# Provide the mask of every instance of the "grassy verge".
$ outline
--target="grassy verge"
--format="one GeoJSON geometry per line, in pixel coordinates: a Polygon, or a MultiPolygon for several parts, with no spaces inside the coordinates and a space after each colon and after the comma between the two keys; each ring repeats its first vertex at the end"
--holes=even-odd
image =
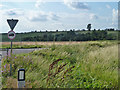
{"type": "Polygon", "coordinates": [[[100,41],[94,41],[96,42],[91,42],[67,45],[51,45],[49,49],[39,50],[32,52],[28,54],[24,54],[13,56],[13,57],[4,58],[2,64],[2,72],[3,78],[2,82],[3,84],[3,88],[7,88],[16,87],[16,83],[12,83],[12,81],[17,82],[17,70],[20,68],[24,68],[26,71],[26,87],[29,88],[79,88],[113,88],[118,87],[118,47],[116,42],[100,41]],[[12,75],[10,78],[9,73],[9,64],[12,63],[13,71],[12,75]]]}

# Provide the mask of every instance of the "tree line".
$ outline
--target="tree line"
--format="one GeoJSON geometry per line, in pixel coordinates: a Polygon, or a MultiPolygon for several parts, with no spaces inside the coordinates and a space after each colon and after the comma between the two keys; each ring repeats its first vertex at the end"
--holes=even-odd
{"type": "MultiPolygon", "coordinates": [[[[117,34],[113,33],[108,33],[108,31],[106,30],[95,30],[89,31],[91,30],[87,31],[81,31],[83,32],[79,31],[69,30],[71,31],[67,31],[61,32],[57,31],[53,33],[54,32],[47,32],[49,31],[42,33],[44,34],[42,34],[35,36],[30,36],[22,38],[22,41],[88,41],[103,40],[117,40],[117,34]]],[[[41,33],[43,32],[38,32],[41,33]]]]}

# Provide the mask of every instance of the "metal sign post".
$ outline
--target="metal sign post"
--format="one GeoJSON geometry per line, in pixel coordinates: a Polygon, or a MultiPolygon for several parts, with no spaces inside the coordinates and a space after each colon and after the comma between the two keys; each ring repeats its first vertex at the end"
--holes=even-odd
{"type": "MultiPolygon", "coordinates": [[[[12,30],[8,32],[8,37],[11,41],[11,59],[12,57],[12,41],[15,37],[16,36],[14,31],[13,30],[16,25],[18,21],[17,19],[7,19],[7,21],[11,29],[12,30]]],[[[12,74],[12,64],[10,62],[10,77],[12,74]]]]}
{"type": "MultiPolygon", "coordinates": [[[[0,90],[1,90],[2,86],[2,72],[0,72],[0,90]]],[[[2,67],[1,65],[2,61],[1,63],[2,59],[2,55],[0,53],[0,71],[2,71],[1,67],[2,67]]]]}
{"type": "Polygon", "coordinates": [[[8,59],[8,55],[9,49],[7,47],[7,61],[8,59]]]}
{"type": "Polygon", "coordinates": [[[25,88],[25,69],[19,69],[18,72],[18,88],[25,88]]]}
{"type": "Polygon", "coordinates": [[[2,55],[0,53],[0,68],[1,70],[1,65],[2,61],[1,63],[2,59],[2,55]]]}
{"type": "Polygon", "coordinates": [[[1,53],[0,56],[0,62],[2,58],[2,57],[1,53]]]}
{"type": "MultiPolygon", "coordinates": [[[[12,56],[12,41],[15,37],[16,36],[15,32],[11,30],[11,31],[8,32],[8,37],[11,41],[11,58],[12,56]]],[[[10,77],[12,74],[12,64],[10,64],[10,77]]]]}

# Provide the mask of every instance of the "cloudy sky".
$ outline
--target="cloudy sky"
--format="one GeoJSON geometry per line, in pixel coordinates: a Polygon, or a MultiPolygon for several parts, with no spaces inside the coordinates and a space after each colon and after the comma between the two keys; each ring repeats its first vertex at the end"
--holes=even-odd
{"type": "Polygon", "coordinates": [[[10,29],[8,25],[6,20],[9,19],[19,19],[19,21],[17,25],[14,30],[16,32],[28,32],[36,30],[46,31],[46,30],[50,31],[55,30],[62,30],[77,29],[75,30],[82,29],[86,29],[87,24],[91,23],[92,25],[92,29],[98,29],[113,28],[117,29],[118,25],[117,19],[118,15],[118,2],[80,2],[76,0],[62,0],[58,2],[51,2],[40,0],[36,0],[36,3],[35,1],[31,2],[1,2],[0,5],[0,32],[5,33],[6,33],[11,30],[10,29]]]}

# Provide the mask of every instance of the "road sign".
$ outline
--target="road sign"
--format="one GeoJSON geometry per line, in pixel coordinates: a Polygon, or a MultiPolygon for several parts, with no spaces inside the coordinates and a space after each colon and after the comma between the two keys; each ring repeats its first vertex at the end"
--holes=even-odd
{"type": "Polygon", "coordinates": [[[14,39],[16,35],[14,31],[9,31],[8,33],[8,37],[11,41],[12,40],[14,39]]]}
{"type": "MultiPolygon", "coordinates": [[[[7,21],[11,29],[12,30],[8,32],[8,37],[11,41],[11,58],[12,56],[12,41],[15,37],[16,35],[14,31],[13,30],[15,27],[18,21],[18,19],[7,19],[7,21]]],[[[10,62],[10,77],[12,74],[12,64],[10,62]]]]}
{"type": "Polygon", "coordinates": [[[18,21],[17,19],[7,19],[7,21],[11,29],[12,31],[16,25],[18,21]]]}

